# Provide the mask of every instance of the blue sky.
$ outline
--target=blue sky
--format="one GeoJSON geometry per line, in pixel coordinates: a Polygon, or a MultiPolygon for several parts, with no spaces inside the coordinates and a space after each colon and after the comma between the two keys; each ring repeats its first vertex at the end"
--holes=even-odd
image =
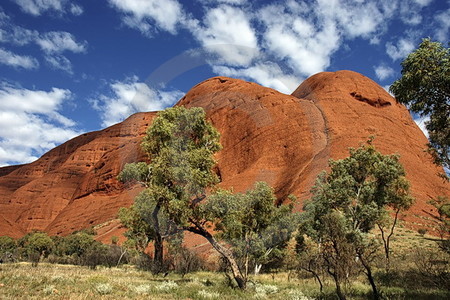
{"type": "Polygon", "coordinates": [[[173,104],[194,85],[212,76],[221,75],[249,80],[290,94],[306,77],[318,72],[348,69],[362,73],[387,88],[400,74],[400,63],[420,42],[425,36],[448,44],[450,21],[450,0],[289,0],[267,1],[233,0],[77,0],[1,0],[0,5],[0,166],[31,162],[52,148],[81,133],[100,129],[121,121],[134,112],[158,110],[173,104]]]}

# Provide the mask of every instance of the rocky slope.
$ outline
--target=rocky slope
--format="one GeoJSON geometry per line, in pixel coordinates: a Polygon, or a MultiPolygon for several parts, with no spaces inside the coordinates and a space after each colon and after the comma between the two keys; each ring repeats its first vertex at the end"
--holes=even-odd
{"type": "MultiPolygon", "coordinates": [[[[433,165],[430,156],[424,151],[427,140],[411,118],[405,107],[399,104],[382,88],[366,77],[351,71],[324,72],[313,76],[301,84],[292,95],[286,95],[254,83],[223,77],[211,78],[192,88],[177,104],[189,107],[200,106],[206,110],[208,117],[221,133],[222,151],[217,155],[218,163],[217,169],[224,187],[233,187],[235,191],[243,191],[252,186],[255,181],[267,181],[275,188],[277,195],[281,201],[290,194],[294,194],[302,201],[309,197],[309,192],[318,173],[327,167],[328,158],[344,158],[348,153],[348,147],[355,147],[372,135],[376,135],[375,144],[382,153],[400,153],[417,202],[407,215],[407,220],[413,226],[427,223],[429,207],[425,202],[439,195],[450,195],[449,184],[442,181],[437,174],[443,170],[433,165]]],[[[0,168],[0,235],[18,236],[33,229],[45,230],[51,234],[67,234],[75,230],[108,222],[105,226],[99,228],[100,239],[109,241],[110,237],[124,231],[115,219],[119,207],[130,205],[140,188],[136,186],[124,186],[115,179],[125,163],[145,159],[139,148],[139,142],[156,113],[138,113],[121,123],[97,132],[87,133],[53,149],[35,162],[26,165],[0,168]]]]}

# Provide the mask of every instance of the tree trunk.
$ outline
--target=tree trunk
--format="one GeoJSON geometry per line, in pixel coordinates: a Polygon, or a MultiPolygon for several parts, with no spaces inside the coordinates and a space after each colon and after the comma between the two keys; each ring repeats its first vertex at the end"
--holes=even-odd
{"type": "Polygon", "coordinates": [[[335,274],[333,275],[336,287],[336,292],[340,300],[346,300],[346,296],[345,295],[342,291],[341,286],[340,279],[338,275],[335,274]]]}
{"type": "Polygon", "coordinates": [[[231,251],[222,245],[205,229],[200,225],[195,222],[191,222],[195,225],[195,228],[189,227],[185,229],[189,231],[200,235],[207,239],[216,251],[218,251],[228,262],[231,268],[232,273],[235,280],[239,288],[243,290],[246,289],[246,284],[247,282],[245,277],[243,277],[236,261],[231,251]]]}
{"type": "Polygon", "coordinates": [[[160,206],[161,205],[157,204],[154,209],[152,213],[152,217],[154,228],[155,233],[154,238],[154,256],[153,260],[156,268],[155,267],[155,272],[158,273],[161,271],[163,264],[163,239],[161,235],[160,230],[158,215],[160,210],[160,206]]]}
{"type": "Polygon", "coordinates": [[[262,264],[255,264],[255,268],[254,273],[255,276],[258,275],[262,267],[262,264]]]}
{"type": "Polygon", "coordinates": [[[374,299],[378,300],[381,299],[375,283],[375,281],[373,277],[370,265],[366,263],[367,262],[363,259],[362,255],[358,255],[359,258],[364,268],[365,268],[367,277],[372,288],[374,299]]]}
{"type": "Polygon", "coordinates": [[[392,225],[391,225],[389,234],[386,237],[383,226],[382,227],[379,223],[378,226],[380,230],[384,248],[386,260],[386,269],[388,273],[390,270],[390,240],[393,235],[396,224],[398,220],[398,216],[401,209],[397,209],[394,215],[394,219],[392,225]]]}

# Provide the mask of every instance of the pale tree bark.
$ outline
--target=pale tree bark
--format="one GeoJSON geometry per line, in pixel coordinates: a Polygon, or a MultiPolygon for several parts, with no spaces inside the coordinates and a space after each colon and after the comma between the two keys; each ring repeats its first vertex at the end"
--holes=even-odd
{"type": "Polygon", "coordinates": [[[188,227],[184,229],[196,234],[200,235],[207,239],[208,241],[216,251],[226,259],[229,264],[234,278],[237,284],[240,289],[246,289],[246,281],[239,268],[235,258],[230,250],[221,244],[215,239],[213,235],[208,232],[200,223],[191,220],[191,222],[196,227],[188,227]]]}

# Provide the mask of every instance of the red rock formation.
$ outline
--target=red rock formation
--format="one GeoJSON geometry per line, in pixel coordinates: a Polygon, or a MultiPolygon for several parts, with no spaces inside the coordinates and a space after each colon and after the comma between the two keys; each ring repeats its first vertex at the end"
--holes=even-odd
{"type": "MultiPolygon", "coordinates": [[[[424,151],[427,140],[403,106],[396,103],[392,97],[373,81],[357,73],[346,71],[332,73],[320,73],[304,81],[292,95],[286,95],[254,83],[223,77],[210,78],[194,87],[176,105],[201,106],[206,110],[208,117],[221,133],[222,151],[217,155],[218,163],[217,169],[224,187],[233,187],[235,191],[243,191],[252,186],[255,181],[267,181],[274,187],[279,198],[283,199],[292,192],[302,201],[306,199],[318,173],[327,167],[328,158],[338,159],[348,155],[348,147],[356,147],[371,135],[376,135],[375,144],[382,153],[400,153],[417,202],[408,215],[408,220],[413,223],[426,223],[424,209],[431,209],[425,204],[429,199],[441,195],[449,195],[449,186],[436,175],[443,170],[433,165],[430,158],[424,151]]],[[[112,235],[119,235],[123,230],[117,221],[106,222],[115,219],[119,207],[130,205],[140,189],[136,186],[126,187],[117,182],[116,177],[125,163],[145,159],[139,148],[140,141],[155,113],[139,113],[118,124],[103,130],[82,135],[54,149],[35,162],[28,165],[0,168],[0,235],[18,236],[33,229],[45,230],[51,234],[67,234],[75,230],[104,223],[98,230],[100,239],[109,242],[112,235]]]]}

